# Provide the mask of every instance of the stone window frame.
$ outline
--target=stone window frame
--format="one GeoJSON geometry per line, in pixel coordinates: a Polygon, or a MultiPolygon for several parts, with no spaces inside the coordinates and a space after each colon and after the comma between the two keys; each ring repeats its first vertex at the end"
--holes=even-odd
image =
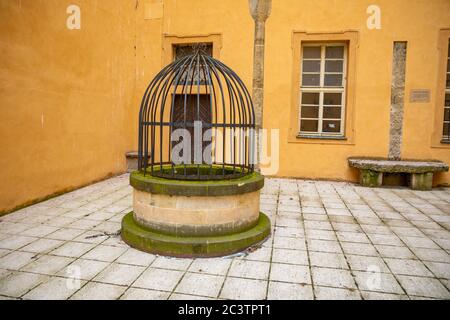
{"type": "Polygon", "coordinates": [[[446,104],[447,99],[447,95],[450,95],[450,51],[448,48],[450,48],[450,37],[448,41],[447,53],[447,59],[446,63],[444,63],[445,76],[444,95],[444,104],[443,131],[443,135],[442,139],[444,143],[450,143],[450,129],[447,130],[447,135],[445,135],[445,131],[444,131],[446,122],[450,127],[450,119],[446,119],[445,115],[446,111],[450,112],[450,105],[446,104]]]}
{"type": "MultiPolygon", "coordinates": [[[[303,53],[305,47],[320,47],[321,52],[320,61],[320,82],[319,86],[304,86],[301,79],[300,81],[299,100],[299,112],[298,116],[299,124],[299,129],[298,136],[308,138],[340,138],[344,137],[345,129],[345,114],[347,78],[348,46],[346,42],[302,42],[302,53],[300,61],[302,65],[305,60],[303,53]],[[326,49],[328,47],[344,47],[343,53],[342,86],[324,86],[325,77],[326,49]],[[324,119],[323,115],[324,105],[323,98],[326,93],[341,93],[341,102],[340,106],[341,110],[340,123],[340,128],[339,132],[325,132],[323,129],[323,123],[324,119]],[[316,132],[301,131],[301,121],[306,119],[301,117],[302,101],[303,93],[319,93],[318,119],[318,131],[316,132]]],[[[299,77],[302,79],[305,72],[302,70],[299,77]]],[[[333,59],[337,61],[342,59],[333,59]]]]}
{"type": "Polygon", "coordinates": [[[163,35],[163,49],[162,58],[163,66],[173,62],[175,54],[174,49],[176,45],[188,44],[203,43],[211,43],[213,48],[212,49],[212,54],[214,59],[220,59],[220,53],[222,46],[222,35],[217,33],[201,35],[175,35],[167,34],[163,35]]]}
{"type": "MultiPolygon", "coordinates": [[[[446,79],[446,83],[444,91],[445,91],[444,106],[444,118],[443,122],[444,124],[444,128],[442,129],[445,129],[445,124],[447,123],[449,127],[450,125],[450,116],[446,121],[445,113],[446,115],[446,110],[450,115],[450,103],[448,106],[446,103],[447,99],[447,95],[450,95],[450,50],[448,49],[447,57],[446,79]]],[[[447,129],[447,135],[445,135],[445,131],[443,131],[443,141],[447,143],[450,143],[450,129],[447,129]]],[[[449,48],[450,48],[450,40],[449,38],[448,44],[448,48],[449,48]]]]}
{"type": "Polygon", "coordinates": [[[447,66],[448,58],[450,54],[449,50],[450,34],[450,28],[448,28],[439,30],[439,35],[437,48],[439,52],[439,58],[436,94],[434,124],[431,142],[431,148],[443,148],[445,149],[450,148],[450,141],[444,139],[443,133],[444,111],[443,105],[445,102],[447,66]]]}
{"type": "Polygon", "coordinates": [[[354,129],[355,105],[356,69],[357,61],[357,52],[359,40],[359,31],[348,30],[347,31],[331,32],[319,32],[293,31],[292,36],[292,64],[291,97],[290,120],[288,138],[288,143],[313,144],[325,144],[354,145],[355,134],[354,129]],[[347,66],[346,71],[347,77],[345,97],[345,110],[343,118],[345,123],[342,136],[318,136],[299,136],[300,128],[300,123],[299,119],[300,111],[300,98],[301,64],[302,44],[307,42],[324,43],[347,43],[347,66]]]}

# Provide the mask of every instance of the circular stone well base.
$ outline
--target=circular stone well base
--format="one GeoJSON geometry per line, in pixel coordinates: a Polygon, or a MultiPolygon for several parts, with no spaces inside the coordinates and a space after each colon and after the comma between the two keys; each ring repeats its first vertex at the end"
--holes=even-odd
{"type": "Polygon", "coordinates": [[[261,213],[257,225],[248,230],[233,234],[218,236],[204,236],[200,237],[178,236],[164,234],[155,232],[145,228],[136,223],[133,218],[133,212],[130,212],[123,218],[121,235],[123,240],[129,245],[142,251],[161,255],[179,257],[215,257],[228,255],[242,251],[253,245],[263,241],[269,236],[271,229],[270,220],[265,214],[261,213]]]}

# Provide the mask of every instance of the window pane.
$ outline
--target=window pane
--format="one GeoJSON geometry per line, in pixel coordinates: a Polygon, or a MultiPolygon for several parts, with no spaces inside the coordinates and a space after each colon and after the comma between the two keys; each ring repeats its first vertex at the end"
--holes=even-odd
{"type": "Polygon", "coordinates": [[[303,59],[312,59],[316,58],[320,59],[321,57],[321,48],[320,46],[314,47],[307,46],[303,47],[303,59]]]}
{"type": "Polygon", "coordinates": [[[306,60],[304,61],[303,62],[303,66],[302,71],[305,72],[320,72],[320,60],[306,60]]]}
{"type": "Polygon", "coordinates": [[[324,100],[323,104],[326,105],[341,105],[342,103],[341,96],[342,98],[342,93],[324,93],[324,100]]]}
{"type": "Polygon", "coordinates": [[[302,85],[305,86],[320,86],[320,74],[303,74],[302,79],[302,85]]]}
{"type": "Polygon", "coordinates": [[[339,107],[324,107],[323,114],[323,118],[332,119],[341,119],[341,108],[339,107]]]}
{"type": "Polygon", "coordinates": [[[310,132],[317,132],[318,130],[318,120],[302,120],[301,123],[301,131],[310,132]]]}
{"type": "Polygon", "coordinates": [[[337,133],[340,132],[340,121],[326,120],[324,120],[323,123],[323,132],[337,133]]]}
{"type": "Polygon", "coordinates": [[[450,59],[448,59],[447,62],[447,72],[450,72],[450,59]]]}
{"type": "Polygon", "coordinates": [[[302,93],[302,104],[308,104],[319,105],[319,93],[302,93]]]}
{"type": "Polygon", "coordinates": [[[450,135],[450,123],[444,123],[443,134],[444,136],[449,137],[450,135]]]}
{"type": "Polygon", "coordinates": [[[450,88],[450,75],[448,72],[446,82],[446,87],[449,88],[450,88]]]}
{"type": "Polygon", "coordinates": [[[449,108],[445,108],[444,111],[444,121],[450,121],[450,110],[449,108]]]}
{"type": "Polygon", "coordinates": [[[333,60],[329,60],[325,62],[325,72],[342,72],[343,70],[343,61],[337,60],[338,61],[333,60]]]}
{"type": "Polygon", "coordinates": [[[334,59],[343,59],[344,55],[344,47],[342,46],[329,46],[327,47],[326,48],[326,54],[325,56],[328,60],[329,58],[334,59]]]}
{"type": "Polygon", "coordinates": [[[325,74],[324,85],[324,86],[337,87],[341,87],[342,85],[342,81],[343,77],[342,74],[325,74]]]}
{"type": "Polygon", "coordinates": [[[301,117],[304,118],[318,118],[318,112],[319,108],[314,106],[302,106],[301,109],[301,117]]]}
{"type": "Polygon", "coordinates": [[[445,106],[450,106],[450,94],[446,94],[445,97],[445,106]]]}

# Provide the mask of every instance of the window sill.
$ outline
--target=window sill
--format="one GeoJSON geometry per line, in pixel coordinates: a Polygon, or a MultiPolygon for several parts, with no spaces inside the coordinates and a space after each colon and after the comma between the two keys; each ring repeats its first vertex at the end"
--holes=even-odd
{"type": "Polygon", "coordinates": [[[333,136],[315,135],[311,135],[299,134],[295,137],[297,137],[297,139],[310,139],[329,140],[334,140],[345,141],[348,139],[344,136],[333,136]]]}

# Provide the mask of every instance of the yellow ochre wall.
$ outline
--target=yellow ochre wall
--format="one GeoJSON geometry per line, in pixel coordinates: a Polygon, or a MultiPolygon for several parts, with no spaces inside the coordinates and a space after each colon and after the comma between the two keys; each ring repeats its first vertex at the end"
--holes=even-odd
{"type": "Polygon", "coordinates": [[[135,37],[135,3],[131,1],[115,0],[84,0],[80,1],[50,0],[0,0],[0,212],[52,194],[81,186],[125,170],[124,152],[131,148],[132,140],[128,123],[135,120],[135,115],[131,116],[130,107],[133,102],[135,79],[134,41],[135,37]],[[73,2],[81,7],[81,30],[70,30],[66,28],[67,8],[73,2]]]}
{"type": "MultiPolygon", "coordinates": [[[[149,81],[171,58],[166,46],[178,41],[214,41],[217,51],[215,55],[237,72],[251,90],[252,82],[253,46],[254,25],[245,0],[0,0],[0,169],[0,213],[24,203],[125,171],[125,152],[137,149],[137,116],[140,100],[149,81]],[[75,3],[81,7],[81,30],[66,29],[66,7],[75,3]]],[[[436,127],[437,89],[440,70],[438,43],[440,29],[450,29],[450,0],[273,0],[271,14],[266,24],[264,128],[280,128],[280,165],[278,176],[332,179],[356,181],[358,173],[348,167],[346,160],[349,156],[387,156],[389,140],[389,121],[392,51],[393,41],[408,41],[402,158],[437,159],[450,163],[450,147],[432,141],[432,132],[442,130],[436,127]],[[354,83],[353,133],[347,132],[351,140],[334,142],[319,140],[305,141],[292,138],[298,115],[292,105],[293,79],[298,61],[293,61],[293,34],[329,34],[345,32],[357,32],[354,83]],[[381,30],[368,30],[366,9],[371,3],[381,7],[381,30]],[[411,89],[429,89],[432,95],[429,103],[409,103],[408,95],[411,89]]],[[[450,173],[436,175],[435,184],[450,184],[450,173]]]]}

